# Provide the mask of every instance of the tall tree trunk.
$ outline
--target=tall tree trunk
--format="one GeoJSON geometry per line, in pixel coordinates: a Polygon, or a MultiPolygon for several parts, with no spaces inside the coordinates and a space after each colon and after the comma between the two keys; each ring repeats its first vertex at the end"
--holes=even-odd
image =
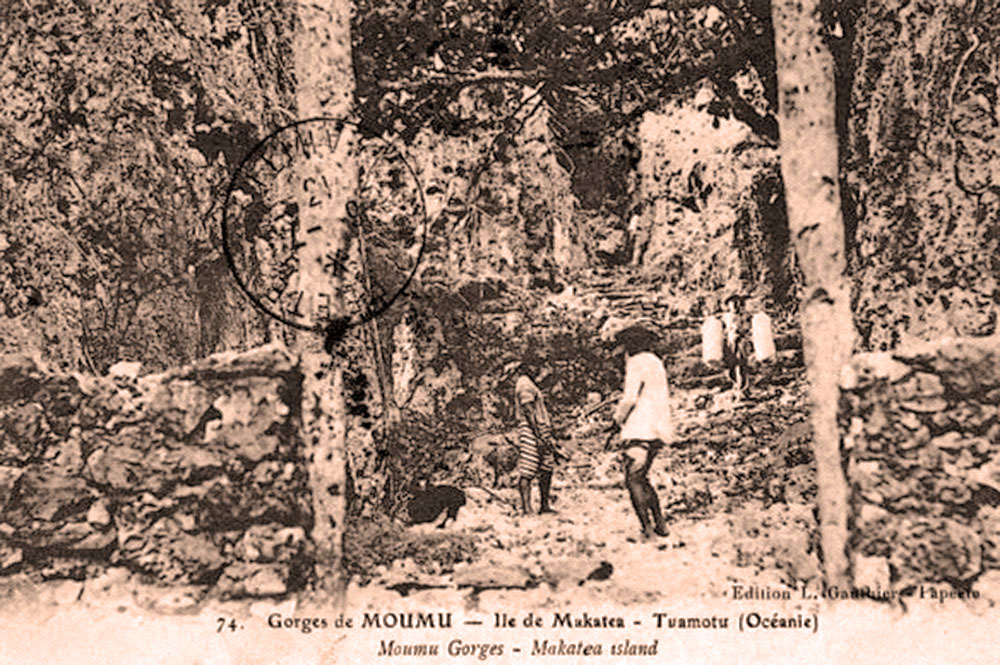
{"type": "MultiPolygon", "coordinates": [[[[319,589],[335,591],[341,579],[342,534],[346,511],[345,464],[346,419],[341,361],[323,350],[323,341],[317,334],[299,334],[295,344],[303,372],[303,429],[309,456],[309,482],[313,500],[314,524],[312,536],[316,546],[316,568],[319,589]]],[[[326,183],[329,190],[299,206],[301,228],[321,227],[320,232],[309,234],[309,244],[300,251],[299,273],[303,312],[313,312],[313,320],[319,320],[318,312],[329,301],[332,314],[344,313],[342,289],[338,278],[323,271],[323,257],[336,250],[346,241],[344,227],[346,204],[356,185],[356,140],[349,125],[340,134],[332,160],[328,151],[305,151],[296,165],[296,186],[301,197],[309,180],[326,183]]],[[[354,87],[351,54],[349,0],[301,0],[296,6],[298,24],[293,40],[297,84],[296,99],[299,118],[304,119],[321,116],[343,118],[349,114],[354,87]]]]}
{"type": "Polygon", "coordinates": [[[848,491],[841,464],[840,443],[837,425],[838,383],[841,367],[849,360],[855,338],[847,280],[845,276],[844,235],[838,184],[838,144],[836,132],[833,59],[820,35],[820,0],[773,0],[772,7],[778,74],[781,172],[785,185],[789,224],[805,285],[802,312],[803,350],[809,380],[817,475],[821,539],[826,583],[844,587],[850,576],[846,554],[848,491]]]}

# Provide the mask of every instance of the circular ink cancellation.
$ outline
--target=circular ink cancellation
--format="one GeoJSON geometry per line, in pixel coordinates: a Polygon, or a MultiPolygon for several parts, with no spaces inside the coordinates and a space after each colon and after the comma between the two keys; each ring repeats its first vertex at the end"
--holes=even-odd
{"type": "Polygon", "coordinates": [[[332,118],[311,118],[282,127],[258,142],[237,166],[225,196],[221,233],[223,252],[237,284],[257,309],[293,328],[339,338],[346,330],[382,314],[402,295],[415,277],[424,251],[428,227],[424,197],[417,175],[400,146],[379,137],[365,137],[354,122],[332,118]],[[343,225],[321,225],[308,209],[326,206],[340,199],[343,225]],[[316,254],[316,243],[329,239],[330,228],[339,229],[330,250],[316,254]],[[317,270],[308,270],[307,260],[318,261],[317,270]],[[351,159],[353,168],[337,168],[351,159]],[[350,183],[330,175],[346,176],[350,183]]]}

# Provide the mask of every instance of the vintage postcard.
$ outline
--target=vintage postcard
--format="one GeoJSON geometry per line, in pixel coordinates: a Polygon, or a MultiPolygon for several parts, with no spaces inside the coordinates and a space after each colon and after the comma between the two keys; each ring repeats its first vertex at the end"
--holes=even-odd
{"type": "Polygon", "coordinates": [[[995,662],[1000,649],[994,620],[1000,598],[1000,31],[996,3],[820,0],[7,0],[0,4],[0,663],[692,663],[995,662]]]}

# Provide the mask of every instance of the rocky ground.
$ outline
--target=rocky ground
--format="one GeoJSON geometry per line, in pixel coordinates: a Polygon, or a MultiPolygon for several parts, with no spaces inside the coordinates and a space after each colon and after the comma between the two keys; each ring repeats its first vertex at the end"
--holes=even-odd
{"type": "MultiPolygon", "coordinates": [[[[669,520],[670,536],[650,541],[640,539],[616,457],[601,448],[614,396],[589,392],[584,402],[563,401],[556,416],[564,449],[571,457],[555,474],[555,514],[524,516],[517,511],[518,495],[509,476],[494,486],[488,473],[467,472],[461,484],[469,501],[447,528],[371,522],[377,538],[365,542],[374,562],[355,571],[341,600],[334,602],[302,592],[252,600],[228,600],[221,589],[197,585],[158,586],[123,567],[111,567],[95,578],[41,581],[24,573],[6,576],[0,584],[0,662],[80,662],[82,649],[105,662],[203,663],[360,662],[375,656],[382,639],[414,638],[409,632],[341,631],[333,624],[339,615],[358,618],[365,612],[454,612],[456,628],[427,636],[428,640],[499,639],[486,627],[498,611],[522,618],[530,611],[545,617],[547,627],[556,611],[625,617],[645,623],[614,633],[587,633],[592,638],[683,644],[694,634],[694,651],[679,652],[678,663],[695,659],[699,643],[738,661],[761,660],[762,645],[814,649],[816,663],[851,656],[850,641],[806,637],[761,638],[752,658],[739,645],[739,632],[686,633],[683,640],[652,630],[651,611],[686,617],[719,617],[735,623],[746,610],[821,616],[831,635],[867,635],[869,643],[879,637],[872,630],[902,616],[903,607],[865,601],[862,607],[800,599],[801,589],[818,590],[820,566],[814,508],[816,491],[804,394],[805,385],[797,332],[783,320],[775,320],[778,358],[755,369],[748,397],[736,403],[722,374],[700,364],[696,322],[677,315],[670,322],[671,343],[666,351],[678,438],[657,458],[651,473],[669,520]],[[791,601],[733,599],[735,588],[794,589],[791,601]],[[325,617],[328,628],[304,628],[302,618],[325,617]],[[465,620],[484,620],[484,628],[465,626],[465,620]]],[[[648,314],[640,296],[619,288],[615,311],[633,319],[648,314]]],[[[966,621],[979,621],[994,603],[991,596],[978,603],[955,603],[966,621]]],[[[940,617],[919,618],[941,606],[929,603],[906,608],[906,621],[940,621],[940,617]]],[[[530,646],[541,632],[511,632],[505,644],[530,646]]],[[[910,640],[910,652],[920,654],[920,640],[910,640]]]]}
{"type": "MultiPolygon", "coordinates": [[[[475,609],[478,605],[555,606],[607,603],[625,607],[667,599],[724,597],[734,581],[767,586],[814,581],[818,572],[813,534],[811,458],[808,451],[808,429],[802,423],[799,369],[793,368],[787,386],[760,385],[749,400],[735,406],[727,392],[703,387],[675,391],[680,436],[675,446],[660,455],[651,474],[670,520],[670,537],[643,543],[613,454],[602,452],[601,412],[579,421],[565,447],[572,457],[555,475],[556,514],[523,516],[515,509],[517,493],[508,481],[498,488],[466,487],[468,501],[455,523],[440,531],[431,525],[410,527],[405,538],[431,546],[458,540],[473,546],[463,561],[442,562],[431,557],[405,557],[372,571],[368,580],[352,580],[347,597],[348,606],[391,607],[402,598],[475,609]]],[[[155,621],[155,616],[185,616],[205,629],[206,614],[217,613],[222,600],[206,596],[203,587],[153,587],[121,568],[111,568],[103,576],[85,581],[61,580],[41,584],[16,575],[3,580],[3,606],[34,623],[65,620],[67,610],[84,611],[92,622],[155,621]]]]}
{"type": "MultiPolygon", "coordinates": [[[[0,662],[83,662],[85,652],[105,662],[196,663],[244,663],[361,662],[375,656],[383,639],[415,640],[417,631],[339,631],[333,625],[339,615],[360,619],[364,612],[455,612],[455,628],[420,635],[443,645],[452,639],[505,641],[507,656],[495,662],[512,662],[511,647],[522,643],[527,650],[544,631],[511,630],[504,639],[490,626],[496,611],[523,618],[529,610],[543,617],[547,628],[557,611],[642,619],[643,627],[566,634],[567,639],[658,641],[660,649],[670,649],[671,662],[690,662],[709,653],[732,662],[765,662],[778,648],[810,656],[809,661],[929,654],[928,627],[942,625],[938,605],[886,606],[867,601],[857,605],[799,600],[750,602],[751,610],[820,616],[825,629],[776,635],[759,633],[752,642],[735,630],[671,633],[654,630],[651,612],[736,620],[749,606],[732,598],[734,586],[780,589],[788,585],[817,589],[818,573],[809,432],[803,417],[801,369],[793,359],[758,375],[758,383],[749,399],[735,405],[727,391],[704,387],[718,378],[707,376],[674,393],[679,424],[678,442],[659,457],[651,474],[669,516],[669,537],[642,542],[613,455],[601,452],[600,413],[581,421],[565,446],[572,458],[555,475],[556,514],[523,516],[515,508],[516,490],[503,482],[500,488],[467,486],[468,501],[455,523],[439,531],[432,525],[410,526],[403,534],[418,552],[448,552],[450,556],[405,556],[352,580],[339,604],[304,594],[253,601],[226,601],[197,587],[154,587],[118,567],[85,582],[66,580],[37,584],[15,576],[3,582],[0,662]],[[883,644],[878,629],[905,619],[915,631],[903,650],[883,644]],[[326,617],[327,629],[275,628],[276,621],[326,617]],[[484,628],[466,626],[468,619],[483,619],[484,628]],[[455,544],[469,556],[455,562],[455,544]],[[858,637],[858,644],[842,639],[846,633],[858,637]]],[[[964,627],[987,620],[990,600],[977,604],[958,604],[964,627]]]]}
{"type": "MultiPolygon", "coordinates": [[[[558,469],[554,482],[556,514],[520,515],[518,496],[512,482],[498,487],[467,487],[468,503],[448,530],[473,536],[477,557],[442,571],[406,557],[376,571],[370,583],[355,588],[359,597],[377,587],[407,594],[420,589],[543,589],[545,594],[593,594],[623,605],[658,598],[724,595],[731,581],[747,579],[798,585],[817,579],[812,498],[815,492],[809,445],[810,433],[802,412],[799,370],[792,370],[789,386],[758,385],[751,397],[736,405],[726,390],[699,388],[674,391],[680,436],[655,462],[651,475],[669,519],[670,537],[644,543],[638,536],[638,525],[622,482],[617,456],[602,451],[600,412],[578,423],[564,447],[572,458],[558,469]]],[[[411,538],[433,540],[445,536],[431,525],[411,527],[411,538]]]]}

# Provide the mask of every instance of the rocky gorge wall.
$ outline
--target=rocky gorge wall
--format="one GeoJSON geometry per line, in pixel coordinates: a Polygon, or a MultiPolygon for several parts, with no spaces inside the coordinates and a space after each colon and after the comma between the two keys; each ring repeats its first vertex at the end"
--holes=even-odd
{"type": "Polygon", "coordinates": [[[304,585],[312,568],[308,535],[311,511],[298,431],[301,377],[292,357],[282,347],[271,345],[241,354],[223,352],[182,368],[139,378],[125,374],[105,378],[49,371],[42,363],[23,355],[0,355],[0,576],[20,571],[42,578],[84,578],[98,575],[110,566],[125,567],[155,583],[215,585],[224,596],[272,596],[304,585]]]}
{"type": "Polygon", "coordinates": [[[852,245],[855,320],[867,350],[891,350],[908,336],[930,340],[942,335],[978,336],[996,333],[998,314],[998,244],[1000,224],[1000,162],[997,115],[1000,108],[996,92],[1000,79],[1000,8],[994,3],[947,4],[890,0],[866,2],[856,24],[852,61],[855,65],[849,104],[849,136],[846,157],[848,243],[852,245]]]}
{"type": "MultiPolygon", "coordinates": [[[[643,277],[658,285],[676,301],[690,301],[737,292],[785,308],[794,306],[799,278],[789,240],[782,185],[777,172],[776,147],[737,119],[713,115],[708,107],[716,95],[711,86],[703,85],[693,99],[679,100],[645,114],[637,129],[641,158],[637,166],[637,214],[629,221],[634,230],[631,260],[643,277]]],[[[744,76],[739,80],[750,98],[764,99],[755,77],[744,76]]]]}
{"type": "Polygon", "coordinates": [[[0,353],[38,353],[56,366],[102,374],[119,359],[140,360],[153,372],[180,366],[220,350],[251,348],[269,341],[268,323],[242,299],[220,250],[218,212],[233,169],[259,139],[295,117],[292,65],[288,42],[293,23],[284,3],[202,2],[191,1],[34,4],[17,0],[1,7],[0,96],[9,101],[0,110],[0,217],[0,353]]]}
{"type": "Polygon", "coordinates": [[[1000,562],[1000,340],[993,338],[949,338],[881,353],[857,354],[843,372],[840,412],[843,448],[852,499],[854,585],[901,591],[927,583],[949,583],[958,591],[968,591],[995,579],[1000,562]]]}

